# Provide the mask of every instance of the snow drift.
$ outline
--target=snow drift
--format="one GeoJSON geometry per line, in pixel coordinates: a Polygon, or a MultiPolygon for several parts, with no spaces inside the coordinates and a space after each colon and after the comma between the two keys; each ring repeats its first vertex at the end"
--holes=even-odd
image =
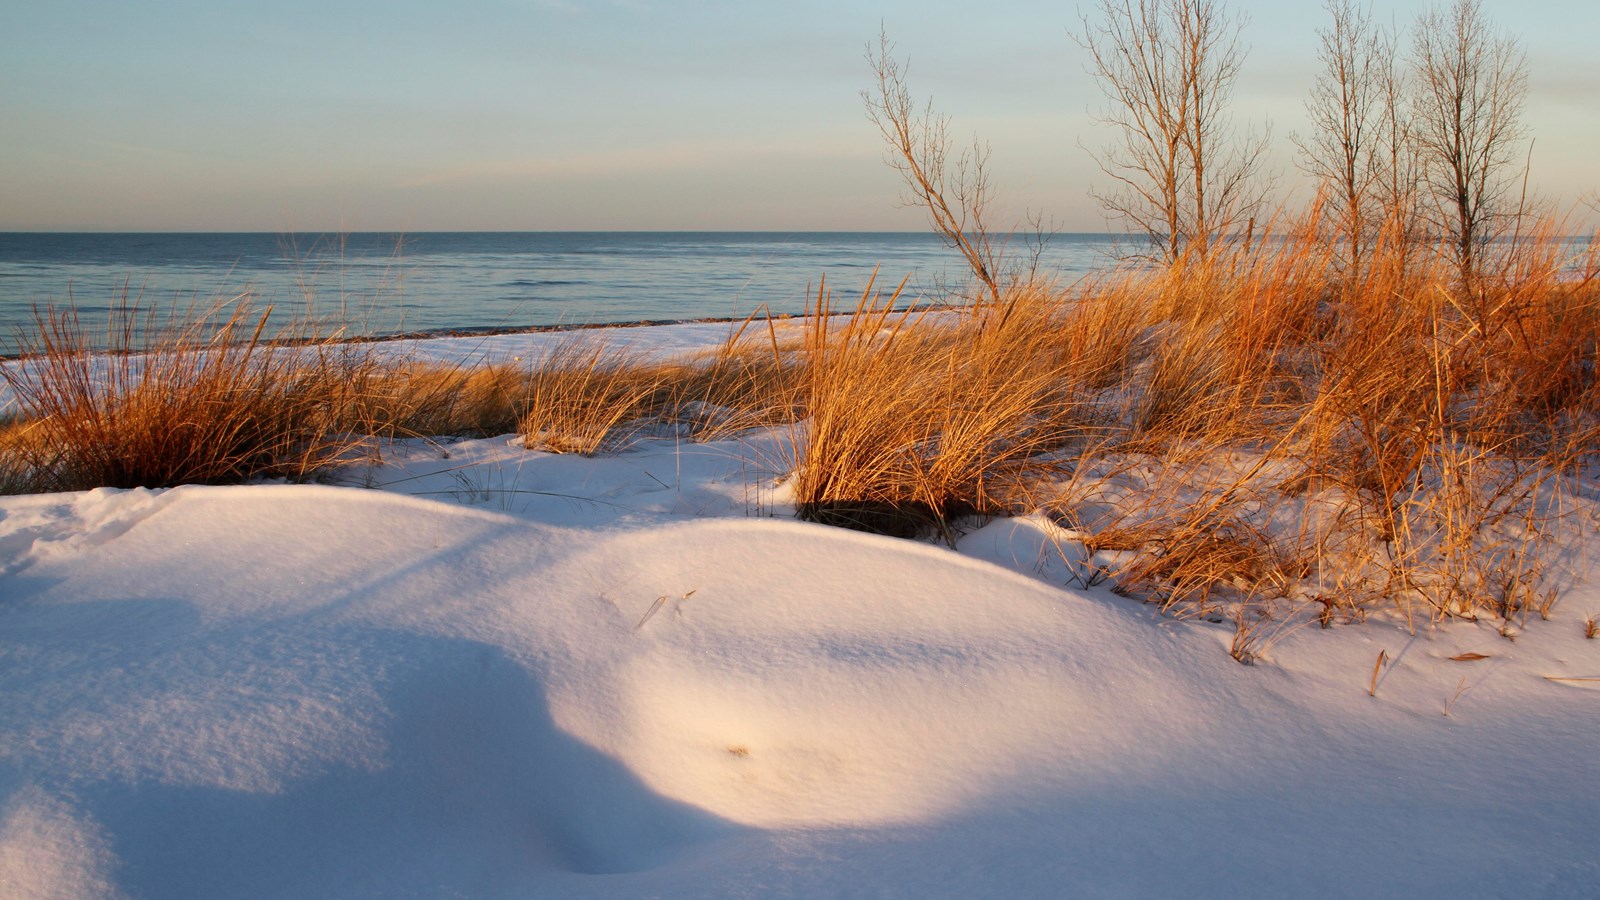
{"type": "MultiPolygon", "coordinates": [[[[1225,656],[1223,630],[1167,620],[1111,594],[1069,592],[988,562],[934,547],[772,519],[651,516],[604,525],[545,523],[502,512],[355,488],[262,486],[21,497],[0,501],[0,881],[7,896],[309,896],[837,894],[1587,893],[1597,872],[1596,692],[1537,676],[1599,669],[1583,639],[1512,643],[1469,626],[1412,637],[1377,627],[1288,636],[1275,664],[1244,668],[1225,656]],[[1491,646],[1451,718],[1439,714],[1460,664],[1445,659],[1465,646],[1491,646]],[[1376,645],[1398,657],[1375,700],[1362,683],[1376,645]]],[[[1030,540],[1027,522],[997,524],[966,539],[998,559],[1030,540]]]]}

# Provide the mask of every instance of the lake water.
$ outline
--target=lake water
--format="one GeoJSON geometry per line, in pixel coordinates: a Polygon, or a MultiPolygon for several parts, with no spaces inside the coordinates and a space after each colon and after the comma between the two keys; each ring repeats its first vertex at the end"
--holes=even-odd
{"type": "MultiPolygon", "coordinates": [[[[33,327],[35,306],[70,304],[93,334],[114,306],[127,297],[147,306],[187,308],[247,293],[258,305],[270,305],[279,325],[308,313],[360,335],[532,328],[544,326],[743,317],[764,307],[776,313],[803,313],[824,277],[838,306],[853,305],[875,270],[880,290],[907,281],[907,296],[941,300],[968,278],[963,262],[934,235],[919,233],[471,233],[310,235],[244,234],[0,233],[0,355],[16,353],[19,335],[33,327]]],[[[1112,262],[1123,238],[1100,234],[1065,234],[1052,237],[1041,259],[1043,269],[1069,281],[1112,262]]]]}

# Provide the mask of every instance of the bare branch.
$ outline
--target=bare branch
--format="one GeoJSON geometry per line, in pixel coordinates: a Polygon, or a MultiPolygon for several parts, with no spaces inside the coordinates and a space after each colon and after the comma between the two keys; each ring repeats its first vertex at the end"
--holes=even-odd
{"type": "Polygon", "coordinates": [[[919,111],[913,102],[907,84],[907,66],[894,57],[895,47],[883,30],[875,47],[869,44],[865,55],[876,76],[876,90],[861,92],[868,116],[886,141],[885,162],[900,174],[907,190],[905,204],[924,208],[935,231],[961,256],[993,301],[1000,298],[998,275],[1001,249],[996,243],[985,219],[992,192],[987,172],[989,147],[976,139],[951,162],[948,118],[935,112],[931,101],[919,111]]]}
{"type": "Polygon", "coordinates": [[[1480,0],[1455,0],[1447,10],[1432,8],[1419,17],[1414,29],[1413,63],[1415,72],[1413,101],[1416,118],[1416,140],[1424,163],[1423,183],[1433,204],[1436,226],[1450,241],[1464,285],[1473,285],[1481,273],[1483,248],[1516,217],[1515,205],[1508,202],[1514,185],[1513,172],[1526,131],[1520,119],[1527,90],[1526,59],[1515,39],[1494,29],[1483,15],[1480,0]]]}
{"type": "Polygon", "coordinates": [[[1148,235],[1166,262],[1175,264],[1187,254],[1203,260],[1216,240],[1252,220],[1263,204],[1268,184],[1261,176],[1268,142],[1264,134],[1239,138],[1226,106],[1245,53],[1238,40],[1246,20],[1226,15],[1218,0],[1101,0],[1097,20],[1084,16],[1076,40],[1089,56],[1085,68],[1096,77],[1108,103],[1097,119],[1117,132],[1117,140],[1096,157],[1101,170],[1115,183],[1111,190],[1091,192],[1111,216],[1148,235]]]}
{"type": "Polygon", "coordinates": [[[1386,89],[1392,83],[1394,42],[1386,30],[1373,24],[1368,11],[1355,8],[1352,0],[1327,0],[1330,25],[1318,31],[1321,73],[1304,105],[1312,127],[1308,136],[1292,136],[1301,153],[1301,168],[1319,182],[1319,189],[1329,207],[1351,271],[1359,270],[1368,244],[1375,239],[1383,214],[1382,190],[1385,148],[1398,153],[1402,148],[1384,146],[1386,123],[1397,121],[1398,110],[1391,105],[1397,94],[1386,89]]]}

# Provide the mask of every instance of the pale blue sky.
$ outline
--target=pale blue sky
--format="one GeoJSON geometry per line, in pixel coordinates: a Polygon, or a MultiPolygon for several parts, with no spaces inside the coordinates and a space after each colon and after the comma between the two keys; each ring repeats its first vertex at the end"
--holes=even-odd
{"type": "MultiPolygon", "coordinates": [[[[1010,210],[1042,209],[1069,231],[1106,227],[1086,190],[1099,177],[1086,150],[1107,140],[1085,114],[1101,101],[1066,30],[1078,22],[1075,4],[1022,0],[971,2],[659,2],[655,0],[495,0],[491,2],[82,2],[78,0],[0,0],[0,230],[299,230],[676,229],[917,230],[921,214],[897,207],[899,189],[857,95],[871,78],[862,51],[883,21],[911,63],[912,89],[952,115],[957,134],[979,133],[992,144],[994,177],[1010,210]]],[[[1571,205],[1600,188],[1600,53],[1600,5],[1588,0],[1484,0],[1489,16],[1523,40],[1532,77],[1526,120],[1537,136],[1532,182],[1557,203],[1571,205]]],[[[1302,99],[1312,80],[1320,2],[1232,3],[1253,18],[1245,37],[1252,49],[1235,98],[1239,118],[1271,118],[1286,188],[1298,184],[1288,133],[1303,128],[1302,99]]],[[[1407,0],[1377,7],[1407,23],[1425,4],[1407,0]]]]}

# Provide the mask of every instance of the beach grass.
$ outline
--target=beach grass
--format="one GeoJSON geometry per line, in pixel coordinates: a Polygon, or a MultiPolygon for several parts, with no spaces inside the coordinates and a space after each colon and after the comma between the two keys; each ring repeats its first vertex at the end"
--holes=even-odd
{"type": "Polygon", "coordinates": [[[288,345],[261,338],[270,311],[253,309],[248,297],[234,297],[196,308],[164,311],[121,302],[111,310],[104,339],[87,332],[72,309],[40,310],[35,331],[22,340],[23,360],[0,371],[15,399],[17,421],[7,450],[35,489],[69,491],[98,487],[157,488],[189,483],[218,484],[265,478],[307,480],[359,452],[367,437],[349,429],[351,389],[366,362],[360,349],[343,343],[300,340],[288,345]]]}

